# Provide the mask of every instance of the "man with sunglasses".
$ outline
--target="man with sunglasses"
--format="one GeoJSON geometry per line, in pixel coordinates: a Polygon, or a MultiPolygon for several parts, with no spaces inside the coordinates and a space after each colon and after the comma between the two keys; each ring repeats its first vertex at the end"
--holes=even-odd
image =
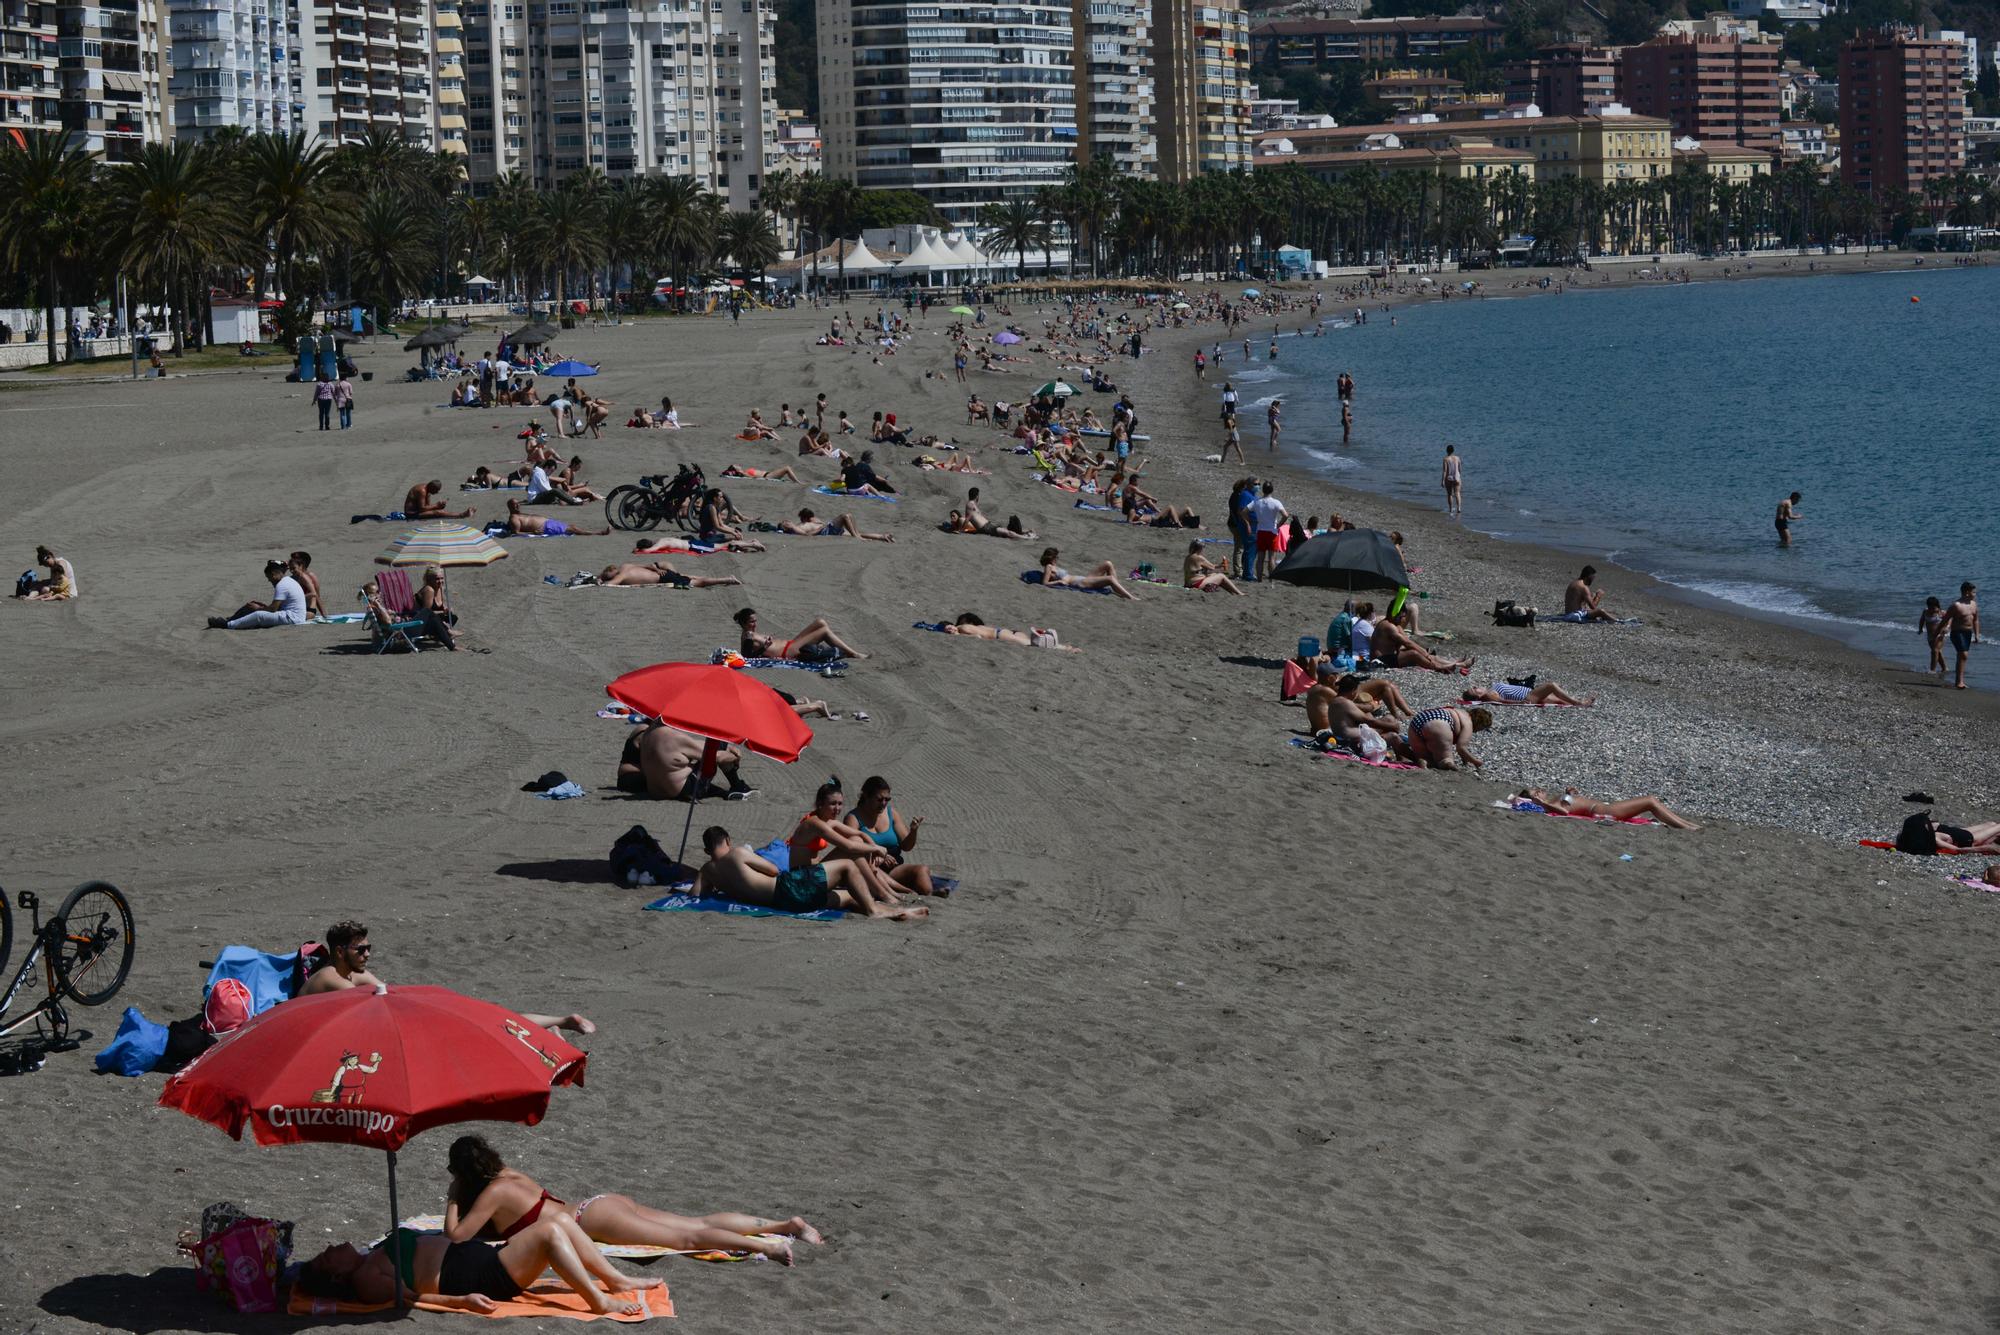
{"type": "MultiPolygon", "coordinates": [[[[327,962],[316,970],[298,994],[306,996],[358,987],[385,986],[368,968],[372,948],[366,927],[361,923],[349,920],[334,924],[326,933],[327,962]]],[[[521,1012],[523,1018],[542,1028],[567,1030],[580,1034],[595,1033],[595,1025],[580,1013],[561,1016],[521,1012]]]]}

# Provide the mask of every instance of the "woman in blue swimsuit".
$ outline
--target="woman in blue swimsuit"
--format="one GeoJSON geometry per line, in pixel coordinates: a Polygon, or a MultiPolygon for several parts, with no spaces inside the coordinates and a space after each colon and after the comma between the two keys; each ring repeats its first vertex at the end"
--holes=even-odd
{"type": "Polygon", "coordinates": [[[865,834],[899,862],[887,875],[899,888],[926,895],[938,894],[927,866],[907,861],[907,854],[917,840],[924,818],[920,816],[906,821],[893,810],[890,783],[883,776],[872,776],[864,782],[857,804],[844,818],[844,822],[865,834]]]}

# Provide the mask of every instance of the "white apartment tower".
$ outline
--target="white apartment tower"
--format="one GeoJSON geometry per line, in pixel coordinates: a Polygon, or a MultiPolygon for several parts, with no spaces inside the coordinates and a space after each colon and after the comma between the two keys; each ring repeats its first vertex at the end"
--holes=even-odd
{"type": "Polygon", "coordinates": [[[1153,127],[1154,95],[1149,24],[1150,0],[1073,0],[1073,17],[1078,161],[1108,158],[1118,174],[1152,178],[1158,170],[1158,149],[1153,127]]]}
{"type": "Polygon", "coordinates": [[[0,135],[13,131],[52,130],[59,129],[57,5],[43,0],[0,0],[0,135]]]}
{"type": "Polygon", "coordinates": [[[469,128],[469,171],[477,189],[512,171],[541,186],[593,167],[616,179],[657,175],[691,176],[741,210],[757,206],[760,183],[779,157],[773,52],[775,13],[771,0],[640,0],[628,9],[600,0],[463,0],[469,128]]]}
{"type": "Polygon", "coordinates": [[[291,33],[289,0],[167,0],[171,54],[169,85],[176,139],[205,139],[228,127],[248,133],[287,133],[293,128],[293,90],[289,59],[291,33]]]}
{"type": "Polygon", "coordinates": [[[817,0],[824,172],[867,189],[909,189],[924,195],[952,224],[973,224],[988,206],[1060,180],[1075,151],[1077,137],[1071,3],[1005,0],[998,6],[935,0],[817,0]]]}
{"type": "Polygon", "coordinates": [[[397,134],[408,141],[426,146],[433,144],[436,112],[433,83],[434,47],[430,0],[296,0],[298,24],[298,73],[301,104],[293,129],[331,144],[357,142],[371,127],[397,134]]]}
{"type": "Polygon", "coordinates": [[[62,128],[70,133],[72,143],[115,163],[134,159],[143,144],[167,140],[166,37],[162,0],[93,0],[88,4],[63,4],[57,9],[59,114],[62,128]]]}

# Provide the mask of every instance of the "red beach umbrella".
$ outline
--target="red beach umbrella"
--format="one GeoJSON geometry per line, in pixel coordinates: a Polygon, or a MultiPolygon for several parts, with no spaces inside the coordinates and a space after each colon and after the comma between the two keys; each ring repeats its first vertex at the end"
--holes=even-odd
{"type": "MultiPolygon", "coordinates": [[[[607,695],[630,709],[688,733],[708,739],[698,777],[704,781],[712,777],[720,744],[736,745],[785,763],[795,761],[814,735],[773,688],[739,670],[723,666],[691,663],[664,663],[626,673],[606,686],[607,695]]],[[[683,862],[699,790],[690,802],[677,862],[683,862]]]]}
{"type": "Polygon", "coordinates": [[[739,746],[785,763],[795,761],[814,734],[771,687],[741,671],[722,666],[690,663],[662,663],[622,675],[606,686],[607,695],[628,708],[676,728],[724,744],[739,746]]]}
{"type": "Polygon", "coordinates": [[[167,1081],[158,1100],[240,1138],[247,1124],[260,1144],[330,1142],[379,1148],[387,1152],[392,1229],[397,1225],[395,1154],[413,1135],[437,1126],[480,1120],[538,1124],[555,1085],[582,1084],[587,1055],[509,1009],[431,986],[347,990],[297,998],[266,1011],[223,1039],[167,1081]]]}

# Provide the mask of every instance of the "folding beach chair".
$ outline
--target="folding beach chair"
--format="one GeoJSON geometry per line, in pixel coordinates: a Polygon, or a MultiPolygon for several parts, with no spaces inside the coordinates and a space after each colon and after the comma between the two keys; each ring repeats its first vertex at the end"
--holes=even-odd
{"type": "Polygon", "coordinates": [[[416,637],[424,630],[424,622],[409,616],[416,606],[406,571],[390,568],[377,572],[376,579],[382,607],[394,619],[386,627],[377,619],[371,618],[369,623],[375,652],[379,654],[400,646],[413,653],[420,652],[416,637]]]}

